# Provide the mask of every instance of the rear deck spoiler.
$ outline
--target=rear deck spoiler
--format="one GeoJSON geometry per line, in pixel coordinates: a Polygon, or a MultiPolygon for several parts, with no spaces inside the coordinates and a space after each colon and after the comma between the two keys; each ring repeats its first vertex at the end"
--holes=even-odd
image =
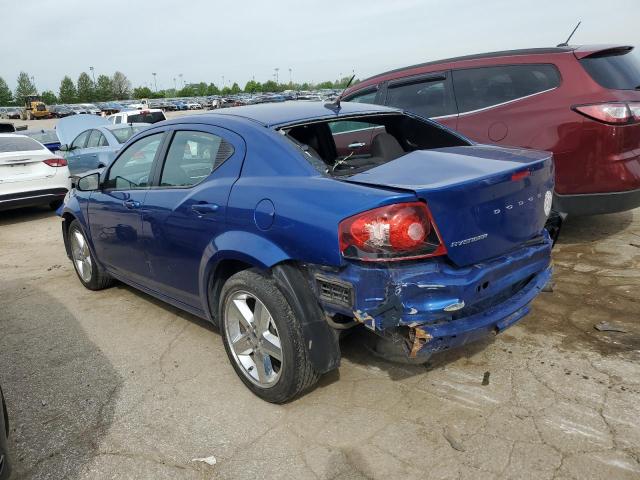
{"type": "Polygon", "coordinates": [[[593,57],[600,57],[625,54],[633,50],[634,46],[614,45],[598,45],[596,46],[584,46],[576,48],[573,52],[575,57],[579,60],[584,58],[593,57]]]}

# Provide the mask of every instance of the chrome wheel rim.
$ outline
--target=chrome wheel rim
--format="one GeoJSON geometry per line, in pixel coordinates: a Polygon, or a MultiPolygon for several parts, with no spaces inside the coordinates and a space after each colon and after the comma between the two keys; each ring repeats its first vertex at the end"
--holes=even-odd
{"type": "Polygon", "coordinates": [[[90,253],[87,243],[82,233],[78,229],[74,229],[71,233],[71,246],[72,256],[77,273],[84,282],[87,283],[91,280],[92,272],[92,265],[90,253]]]}
{"type": "Polygon", "coordinates": [[[227,341],[235,361],[243,373],[252,383],[263,388],[268,388],[274,386],[280,377],[283,364],[283,357],[279,334],[276,326],[270,313],[264,304],[255,296],[245,291],[240,291],[234,293],[227,298],[224,310],[225,317],[224,322],[227,341]]]}

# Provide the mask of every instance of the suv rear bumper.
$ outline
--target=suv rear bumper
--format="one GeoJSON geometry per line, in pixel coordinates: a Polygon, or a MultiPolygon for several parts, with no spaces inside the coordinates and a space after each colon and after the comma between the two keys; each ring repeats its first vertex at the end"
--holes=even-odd
{"type": "Polygon", "coordinates": [[[63,200],[68,190],[65,188],[53,188],[34,191],[18,192],[10,194],[0,195],[0,210],[29,206],[49,204],[55,201],[63,200]]]}
{"type": "Polygon", "coordinates": [[[613,213],[625,211],[640,207],[640,189],[620,192],[597,193],[587,194],[563,195],[554,194],[554,210],[571,215],[578,215],[583,216],[613,213]]]}

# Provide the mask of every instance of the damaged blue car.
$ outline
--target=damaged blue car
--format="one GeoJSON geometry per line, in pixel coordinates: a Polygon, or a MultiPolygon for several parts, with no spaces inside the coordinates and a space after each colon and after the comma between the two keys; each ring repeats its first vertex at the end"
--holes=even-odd
{"type": "Polygon", "coordinates": [[[220,328],[227,354],[240,379],[258,396],[270,402],[285,402],[312,386],[321,375],[340,366],[339,330],[356,326],[376,333],[384,350],[416,361],[508,328],[528,314],[530,304],[551,278],[551,241],[544,227],[551,208],[554,166],[549,153],[476,144],[438,124],[399,110],[355,103],[332,104],[289,102],[233,108],[158,123],[132,137],[109,166],[81,177],[61,209],[64,245],[82,284],[93,291],[107,287],[116,279],[209,321],[220,328]]]}

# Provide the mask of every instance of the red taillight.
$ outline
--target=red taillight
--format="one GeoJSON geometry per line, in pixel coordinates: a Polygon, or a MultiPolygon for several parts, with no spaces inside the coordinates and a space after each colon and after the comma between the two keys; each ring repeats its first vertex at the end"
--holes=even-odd
{"type": "Polygon", "coordinates": [[[348,218],[342,221],[339,226],[339,239],[341,252],[344,257],[366,261],[391,261],[424,258],[442,255],[446,254],[446,250],[428,207],[422,202],[412,202],[390,205],[370,210],[348,218]]]}
{"type": "Polygon", "coordinates": [[[619,125],[633,123],[640,121],[640,103],[635,102],[633,103],[606,103],[586,105],[578,105],[572,107],[575,111],[589,118],[605,123],[619,125]]]}
{"type": "Polygon", "coordinates": [[[67,166],[67,162],[65,159],[61,158],[53,158],[42,161],[46,164],[52,167],[63,167],[67,166]]]}

